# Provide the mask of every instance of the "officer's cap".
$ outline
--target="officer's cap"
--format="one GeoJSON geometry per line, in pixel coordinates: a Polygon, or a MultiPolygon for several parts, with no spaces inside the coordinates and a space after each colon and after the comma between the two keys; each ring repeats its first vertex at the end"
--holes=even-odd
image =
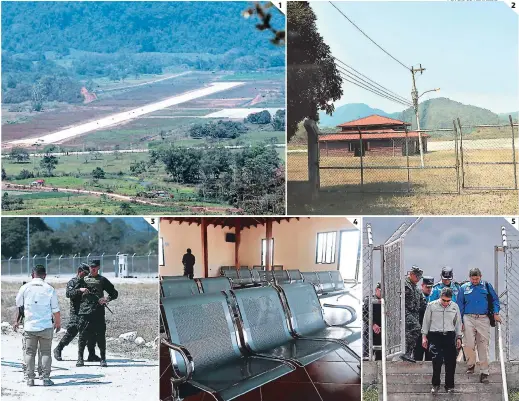
{"type": "Polygon", "coordinates": [[[410,273],[414,273],[417,277],[421,278],[423,274],[423,270],[421,269],[417,266],[413,265],[410,271],[410,273]]]}
{"type": "Polygon", "coordinates": [[[89,266],[92,267],[100,267],[100,260],[93,260],[91,261],[89,266]]]}
{"type": "Polygon", "coordinates": [[[452,280],[453,278],[453,269],[450,267],[446,266],[442,268],[441,277],[443,279],[447,279],[452,280]]]}
{"type": "Polygon", "coordinates": [[[432,287],[434,284],[434,278],[430,276],[424,276],[423,279],[422,283],[428,287],[432,287]]]}
{"type": "Polygon", "coordinates": [[[381,284],[379,281],[376,286],[377,289],[381,289],[381,284]]]}

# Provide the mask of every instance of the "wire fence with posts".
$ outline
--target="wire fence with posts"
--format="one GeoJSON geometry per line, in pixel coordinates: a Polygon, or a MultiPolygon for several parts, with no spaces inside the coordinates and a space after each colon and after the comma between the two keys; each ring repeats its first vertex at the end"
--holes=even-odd
{"type": "Polygon", "coordinates": [[[366,131],[359,126],[356,131],[340,132],[322,132],[315,126],[317,132],[308,132],[308,142],[298,137],[289,144],[287,163],[289,181],[308,181],[314,190],[377,193],[440,193],[455,194],[468,193],[472,190],[518,190],[518,171],[519,141],[517,137],[517,125],[509,115],[509,124],[483,125],[463,125],[459,118],[453,121],[452,127],[410,131],[406,124],[394,130],[366,131]],[[424,164],[421,163],[420,141],[422,145],[424,164]]]}
{"type": "Polygon", "coordinates": [[[150,252],[144,255],[130,254],[118,253],[114,255],[101,254],[95,253],[67,255],[33,255],[28,257],[1,259],[1,272],[2,276],[17,276],[30,277],[33,268],[39,264],[45,266],[48,276],[74,276],[77,272],[77,268],[83,263],[88,264],[94,260],[100,260],[100,273],[104,275],[119,277],[147,277],[152,278],[158,276],[158,255],[150,252]]]}

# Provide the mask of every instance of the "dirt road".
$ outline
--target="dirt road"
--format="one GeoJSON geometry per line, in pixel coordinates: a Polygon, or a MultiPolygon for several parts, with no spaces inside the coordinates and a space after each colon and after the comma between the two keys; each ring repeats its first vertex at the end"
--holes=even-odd
{"type": "Polygon", "coordinates": [[[115,114],[85,123],[76,125],[53,133],[38,137],[21,139],[9,142],[12,145],[31,145],[35,143],[47,144],[60,142],[89,132],[108,127],[114,126],[138,117],[175,105],[190,101],[195,99],[231,89],[244,84],[243,82],[217,82],[203,88],[186,92],[180,95],[173,96],[161,101],[145,105],[120,113],[115,114]]]}
{"type": "MultiPolygon", "coordinates": [[[[105,195],[110,198],[122,201],[133,203],[156,206],[164,208],[168,208],[170,205],[143,200],[129,196],[98,191],[93,191],[77,189],[54,187],[47,187],[45,186],[28,188],[28,185],[14,184],[2,182],[2,190],[4,191],[20,189],[38,192],[45,191],[51,191],[56,188],[59,192],[78,193],[97,196],[105,195]]],[[[187,206],[191,211],[200,213],[205,212],[237,212],[241,210],[231,207],[225,207],[211,206],[207,207],[203,206],[187,206]]]]}
{"type": "MultiPolygon", "coordinates": [[[[75,362],[77,358],[77,345],[75,341],[65,348],[62,354],[64,360],[60,362],[53,359],[52,364],[51,379],[56,385],[49,387],[42,387],[42,380],[36,379],[34,387],[28,387],[23,378],[22,367],[21,334],[17,333],[2,334],[1,341],[2,388],[1,393],[3,401],[45,400],[62,401],[86,401],[110,399],[119,400],[159,400],[159,388],[158,384],[159,370],[158,360],[135,359],[110,353],[110,343],[108,343],[107,362],[109,367],[101,368],[98,363],[88,363],[83,367],[76,367],[75,362]]],[[[53,341],[53,348],[57,345],[57,341],[53,341]]]]}

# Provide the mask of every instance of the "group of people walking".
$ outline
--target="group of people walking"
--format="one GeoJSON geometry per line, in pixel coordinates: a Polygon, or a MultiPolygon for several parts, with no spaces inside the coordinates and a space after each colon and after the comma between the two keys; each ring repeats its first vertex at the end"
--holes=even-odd
{"type": "Polygon", "coordinates": [[[39,374],[44,386],[49,386],[54,384],[50,378],[52,359],[53,354],[56,360],[62,361],[62,351],[79,333],[77,367],[84,366],[84,351],[87,347],[89,355],[86,362],[99,362],[102,367],[106,367],[106,331],[105,310],[109,301],[117,299],[118,293],[111,282],[105,277],[99,274],[100,260],[94,260],[89,264],[82,264],[78,267],[76,276],[67,283],[66,295],[70,300],[70,314],[66,333],[52,352],[52,342],[54,331],[58,333],[61,329],[61,317],[57,294],[55,289],[45,281],[47,271],[43,265],[37,265],[33,268],[31,281],[21,286],[16,297],[16,304],[18,311],[16,322],[14,326],[16,330],[23,321],[24,332],[23,346],[24,360],[24,373],[28,386],[34,386],[36,353],[39,355],[39,374]],[[95,355],[95,345],[99,346],[100,356],[95,355]]]}
{"type": "MultiPolygon", "coordinates": [[[[454,270],[448,266],[442,268],[440,281],[435,284],[432,276],[423,276],[423,270],[414,265],[405,279],[405,351],[401,358],[405,361],[413,363],[417,361],[432,361],[433,372],[431,393],[438,393],[441,383],[441,368],[445,364],[445,390],[450,393],[454,391],[454,380],[458,354],[463,351],[466,361],[468,374],[474,374],[476,366],[476,353],[479,360],[480,383],[489,383],[489,351],[490,329],[497,322],[501,322],[499,299],[492,285],[482,279],[481,269],[475,268],[469,270],[469,280],[461,284],[454,281],[454,270]],[[421,288],[417,285],[422,280],[421,288]]],[[[372,327],[367,328],[373,331],[373,346],[380,345],[382,332],[381,324],[380,305],[375,301],[373,305],[372,327]]],[[[375,291],[375,299],[380,299],[382,295],[381,287],[379,283],[375,291]]],[[[375,359],[381,359],[381,351],[375,351],[375,359]]],[[[363,354],[368,357],[369,350],[363,354]]]]}

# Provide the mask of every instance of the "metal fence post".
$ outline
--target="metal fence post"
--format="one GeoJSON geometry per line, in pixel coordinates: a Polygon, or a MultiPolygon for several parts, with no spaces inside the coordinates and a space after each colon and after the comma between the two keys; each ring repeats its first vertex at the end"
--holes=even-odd
{"type": "Polygon", "coordinates": [[[463,141],[463,132],[461,127],[461,123],[459,118],[457,118],[458,125],[460,134],[460,150],[461,162],[462,188],[465,188],[465,179],[464,164],[464,160],[463,141]]]}
{"type": "MultiPolygon", "coordinates": [[[[37,256],[37,254],[35,254],[32,259],[33,261],[32,266],[33,270],[35,266],[35,259],[37,256]]],[[[28,270],[28,276],[30,276],[30,272],[28,270]]]]}
{"type": "Polygon", "coordinates": [[[147,260],[148,264],[148,277],[151,277],[150,260],[151,251],[149,251],[147,260]]]}
{"type": "Polygon", "coordinates": [[[105,252],[103,252],[100,257],[101,270],[104,274],[104,258],[105,252]]]}
{"type": "Polygon", "coordinates": [[[408,130],[406,125],[404,124],[405,133],[406,137],[405,139],[406,143],[406,154],[407,174],[408,188],[408,192],[409,194],[411,190],[410,183],[410,170],[409,151],[409,145],[408,130]]]}
{"type": "Polygon", "coordinates": [[[457,130],[455,120],[453,120],[454,132],[455,149],[456,161],[456,166],[455,164],[456,170],[456,177],[457,193],[460,194],[461,192],[459,174],[459,156],[458,139],[457,130]]]}
{"type": "Polygon", "coordinates": [[[20,260],[20,275],[24,276],[23,275],[23,260],[25,256],[26,255],[23,255],[20,260]]]}
{"type": "Polygon", "coordinates": [[[134,276],[134,258],[136,253],[135,252],[132,256],[132,262],[131,267],[132,271],[131,272],[131,276],[134,276]]]}
{"type": "Polygon", "coordinates": [[[60,277],[61,269],[61,260],[63,256],[64,255],[60,255],[59,259],[58,260],[58,274],[60,277]]]}
{"type": "Polygon", "coordinates": [[[512,154],[513,158],[514,176],[514,187],[517,191],[518,188],[517,169],[516,155],[515,140],[515,136],[512,117],[513,116],[509,115],[509,119],[511,128],[512,136],[512,154]]]}
{"type": "Polygon", "coordinates": [[[12,255],[8,260],[8,273],[10,277],[11,274],[11,263],[12,255]]]}
{"type": "Polygon", "coordinates": [[[45,268],[48,273],[48,259],[49,255],[48,253],[45,257],[45,268]]]}
{"type": "Polygon", "coordinates": [[[364,178],[364,174],[363,169],[364,168],[363,161],[363,143],[362,132],[360,129],[360,127],[357,127],[357,128],[359,132],[359,138],[360,144],[359,142],[360,150],[360,156],[361,176],[361,191],[363,191],[364,178]]]}
{"type": "Polygon", "coordinates": [[[91,254],[92,253],[88,253],[87,257],[86,258],[86,262],[88,265],[89,261],[89,258],[91,254]]]}

